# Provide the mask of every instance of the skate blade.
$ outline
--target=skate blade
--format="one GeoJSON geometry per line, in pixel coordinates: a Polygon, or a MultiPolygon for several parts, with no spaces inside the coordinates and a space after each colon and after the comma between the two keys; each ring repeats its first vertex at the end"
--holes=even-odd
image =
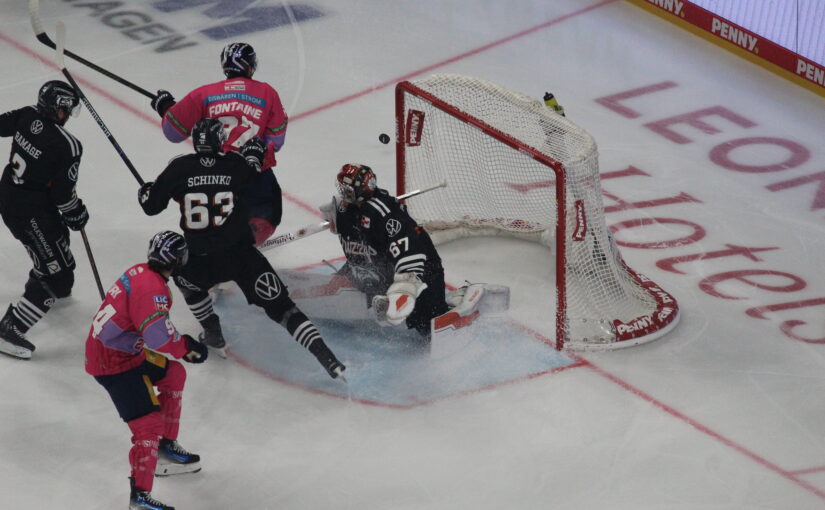
{"type": "Polygon", "coordinates": [[[200,472],[202,469],[199,462],[187,464],[167,463],[169,464],[158,464],[156,467],[155,476],[171,476],[180,474],[195,473],[200,472]]]}
{"type": "Polygon", "coordinates": [[[228,356],[226,351],[226,347],[217,348],[217,347],[208,346],[210,350],[214,352],[220,357],[224,359],[226,359],[228,356]]]}
{"type": "Polygon", "coordinates": [[[7,341],[3,339],[0,339],[0,352],[9,356],[19,359],[23,359],[27,360],[31,358],[32,354],[32,351],[26,348],[18,346],[7,341]]]}

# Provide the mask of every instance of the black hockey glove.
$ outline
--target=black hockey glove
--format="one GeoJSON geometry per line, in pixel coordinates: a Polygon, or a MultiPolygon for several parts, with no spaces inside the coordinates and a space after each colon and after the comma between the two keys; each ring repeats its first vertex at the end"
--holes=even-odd
{"type": "Polygon", "coordinates": [[[256,169],[260,173],[266,148],[262,141],[258,137],[253,137],[242,146],[239,151],[241,155],[245,158],[248,164],[256,169]]]}
{"type": "Polygon", "coordinates": [[[138,197],[139,203],[142,207],[146,203],[149,197],[151,189],[154,183],[150,181],[151,182],[146,182],[140,186],[138,193],[138,197]]]}
{"type": "Polygon", "coordinates": [[[182,335],[182,337],[186,343],[187,352],[183,357],[184,361],[192,363],[203,363],[208,358],[208,349],[206,345],[196,340],[189,335],[182,335]]]}
{"type": "Polygon", "coordinates": [[[177,103],[170,92],[160,89],[162,90],[158,90],[157,94],[151,101],[151,107],[163,118],[167,110],[177,103]]]}
{"type": "Polygon", "coordinates": [[[78,231],[84,228],[89,219],[89,214],[85,206],[82,201],[78,199],[77,205],[72,209],[63,213],[62,218],[67,227],[74,231],[78,231]]]}

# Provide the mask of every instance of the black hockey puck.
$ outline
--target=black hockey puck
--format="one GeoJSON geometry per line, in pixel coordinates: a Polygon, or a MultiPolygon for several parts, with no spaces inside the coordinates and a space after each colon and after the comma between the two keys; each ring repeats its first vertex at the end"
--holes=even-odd
{"type": "Polygon", "coordinates": [[[390,137],[385,133],[383,133],[379,135],[379,141],[383,144],[388,144],[390,140],[390,137]]]}

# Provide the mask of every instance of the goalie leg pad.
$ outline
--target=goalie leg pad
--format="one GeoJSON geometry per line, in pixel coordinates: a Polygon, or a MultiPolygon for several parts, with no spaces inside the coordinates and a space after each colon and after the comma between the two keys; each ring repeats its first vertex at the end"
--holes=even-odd
{"type": "Polygon", "coordinates": [[[432,331],[436,332],[448,329],[460,329],[470,325],[477,319],[480,314],[479,307],[483,300],[485,293],[485,284],[472,284],[458,290],[463,291],[452,294],[451,301],[455,302],[460,294],[461,301],[449,311],[432,319],[432,331]]]}
{"type": "Polygon", "coordinates": [[[397,325],[403,323],[406,319],[414,310],[416,298],[427,288],[427,284],[421,281],[418,275],[414,273],[396,273],[394,276],[394,283],[387,289],[388,307],[386,315],[388,324],[397,325]]]}

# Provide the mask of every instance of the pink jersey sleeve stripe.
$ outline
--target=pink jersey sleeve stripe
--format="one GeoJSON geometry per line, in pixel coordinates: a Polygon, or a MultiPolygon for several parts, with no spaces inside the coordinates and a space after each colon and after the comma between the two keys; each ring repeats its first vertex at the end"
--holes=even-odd
{"type": "Polygon", "coordinates": [[[284,120],[284,122],[277,126],[267,128],[267,131],[272,133],[273,134],[277,135],[279,134],[286,129],[288,120],[284,120]]]}
{"type": "Polygon", "coordinates": [[[190,131],[170,112],[172,111],[168,111],[164,118],[164,126],[166,125],[166,121],[178,131],[182,134],[186,136],[190,136],[190,131]]]}
{"type": "Polygon", "coordinates": [[[142,333],[145,327],[157,317],[168,317],[168,313],[159,311],[148,316],[138,327],[138,331],[142,333]]]}

